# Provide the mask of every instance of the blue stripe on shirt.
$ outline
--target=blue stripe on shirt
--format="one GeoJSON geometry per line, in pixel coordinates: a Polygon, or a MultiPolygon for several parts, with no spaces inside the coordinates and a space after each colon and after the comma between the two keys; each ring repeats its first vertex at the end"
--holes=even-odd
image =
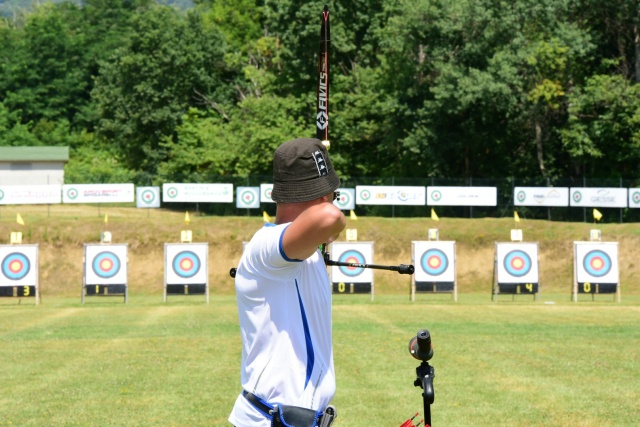
{"type": "Polygon", "coordinates": [[[311,377],[313,369],[314,363],[314,353],[313,344],[311,338],[307,319],[300,293],[298,284],[297,279],[295,282],[301,311],[301,315],[304,329],[306,346],[307,352],[307,369],[305,383],[305,388],[306,388],[311,377]]]}

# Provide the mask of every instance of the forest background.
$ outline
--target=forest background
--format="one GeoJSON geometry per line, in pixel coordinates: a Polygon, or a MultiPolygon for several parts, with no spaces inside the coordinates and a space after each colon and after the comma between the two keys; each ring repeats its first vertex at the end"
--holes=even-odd
{"type": "MultiPolygon", "coordinates": [[[[419,179],[459,180],[467,185],[489,179],[508,179],[520,185],[584,186],[587,178],[600,185],[635,187],[640,174],[640,4],[635,0],[355,0],[327,2],[331,12],[330,138],[333,163],[344,181],[369,176],[370,183],[419,179]]],[[[285,0],[202,0],[163,4],[148,0],[93,0],[57,3],[0,1],[0,146],[70,146],[70,160],[65,169],[66,183],[132,182],[138,185],[158,185],[164,182],[219,182],[271,175],[271,151],[283,141],[300,136],[314,136],[320,13],[325,2],[285,0]]]]}

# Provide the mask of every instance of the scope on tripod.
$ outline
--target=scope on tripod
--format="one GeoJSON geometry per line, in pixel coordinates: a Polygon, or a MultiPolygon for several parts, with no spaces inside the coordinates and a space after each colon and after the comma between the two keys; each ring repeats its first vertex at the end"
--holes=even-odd
{"type": "Polygon", "coordinates": [[[412,338],[409,343],[409,351],[414,358],[421,361],[425,362],[429,360],[433,357],[433,349],[430,335],[429,330],[423,329],[418,331],[416,337],[412,338]]]}

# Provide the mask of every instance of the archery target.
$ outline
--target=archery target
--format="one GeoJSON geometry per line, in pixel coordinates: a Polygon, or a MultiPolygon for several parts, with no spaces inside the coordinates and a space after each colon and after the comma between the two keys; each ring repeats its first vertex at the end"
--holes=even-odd
{"type": "Polygon", "coordinates": [[[413,262],[415,266],[414,278],[415,282],[448,282],[450,283],[455,281],[455,241],[413,241],[413,262]]]}
{"type": "Polygon", "coordinates": [[[617,242],[574,242],[576,278],[578,283],[618,283],[619,278],[618,263],[618,249],[617,242]]]}
{"type": "Polygon", "coordinates": [[[189,244],[165,244],[165,278],[166,284],[204,284],[208,283],[208,270],[207,266],[208,252],[208,244],[204,243],[191,243],[189,244]]]}
{"type": "Polygon", "coordinates": [[[538,248],[537,243],[496,243],[497,283],[539,283],[538,270],[538,248]]]}
{"type": "Polygon", "coordinates": [[[0,286],[37,286],[38,270],[37,263],[38,249],[37,245],[12,245],[8,246],[0,246],[0,286]]]}
{"type": "MultiPolygon", "coordinates": [[[[331,259],[338,262],[358,264],[372,264],[373,254],[372,242],[335,242],[331,244],[331,259]]],[[[373,269],[353,266],[331,266],[331,274],[332,282],[337,283],[341,282],[350,283],[373,283],[373,269]]]]}
{"type": "Polygon", "coordinates": [[[236,208],[260,208],[260,187],[237,187],[236,192],[236,208]]]}
{"type": "Polygon", "coordinates": [[[127,244],[115,245],[85,244],[85,285],[127,284],[127,256],[128,248],[127,244]]]}

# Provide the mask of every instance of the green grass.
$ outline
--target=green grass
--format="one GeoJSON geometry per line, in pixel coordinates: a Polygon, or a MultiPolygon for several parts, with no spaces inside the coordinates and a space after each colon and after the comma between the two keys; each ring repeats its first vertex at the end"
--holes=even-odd
{"type": "MultiPolygon", "coordinates": [[[[583,298],[577,303],[569,302],[569,294],[547,295],[541,300],[502,298],[493,304],[488,293],[459,295],[457,304],[447,295],[421,296],[412,304],[406,295],[377,295],[374,302],[361,295],[338,295],[334,297],[334,349],[338,388],[334,402],[340,413],[336,427],[397,426],[416,412],[423,413],[421,391],[413,385],[419,363],[408,354],[408,342],[422,327],[430,330],[436,354],[430,362],[435,369],[435,402],[431,408],[433,426],[635,426],[640,418],[640,296],[623,297],[622,303],[614,303],[610,297],[583,298]]],[[[36,308],[32,300],[0,299],[0,426],[223,426],[239,390],[240,342],[235,300],[231,295],[213,295],[208,306],[202,297],[176,297],[163,304],[161,296],[131,295],[126,305],[118,298],[87,298],[87,304],[80,304],[80,298],[49,298],[36,308]]]]}

